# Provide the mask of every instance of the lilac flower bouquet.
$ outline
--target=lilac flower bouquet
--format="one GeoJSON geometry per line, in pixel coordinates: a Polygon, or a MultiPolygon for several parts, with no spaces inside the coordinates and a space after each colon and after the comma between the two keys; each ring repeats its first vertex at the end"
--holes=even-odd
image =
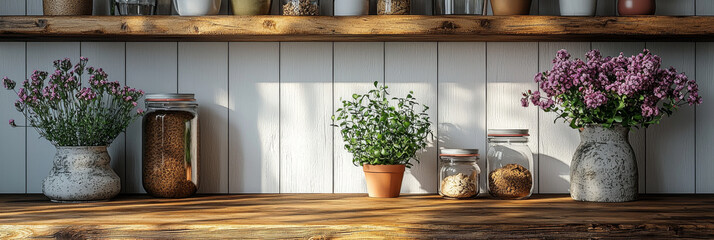
{"type": "MultiPolygon", "coordinates": [[[[33,127],[45,138],[56,146],[107,146],[134,120],[143,114],[143,110],[139,109],[134,111],[138,100],[143,96],[144,92],[126,86],[122,87],[119,82],[109,82],[107,74],[100,68],[87,67],[88,59],[81,56],[79,63],[73,66],[69,59],[59,60],[54,61],[55,72],[50,75],[46,72],[40,71],[34,71],[29,80],[25,80],[19,90],[15,90],[16,82],[11,80],[6,77],[2,79],[5,89],[16,91],[18,98],[15,103],[16,109],[24,114],[28,121],[29,126],[33,127]],[[82,78],[84,73],[90,76],[84,83],[82,78]]],[[[10,120],[10,126],[17,126],[14,120],[10,120]]]]}
{"type": "Polygon", "coordinates": [[[578,129],[591,124],[598,124],[608,128],[618,123],[627,128],[636,127],[646,127],[652,124],[658,124],[664,114],[670,115],[679,107],[686,104],[693,105],[703,102],[698,93],[698,85],[694,80],[690,80],[684,73],[679,73],[673,68],[661,69],[661,58],[645,49],[641,54],[626,58],[622,53],[616,57],[602,57],[598,50],[593,50],[587,53],[587,61],[572,59],[566,50],[558,51],[551,70],[536,74],[535,79],[539,89],[523,93],[522,106],[527,107],[531,103],[547,112],[556,112],[559,119],[564,119],[573,128],[578,129]]]}

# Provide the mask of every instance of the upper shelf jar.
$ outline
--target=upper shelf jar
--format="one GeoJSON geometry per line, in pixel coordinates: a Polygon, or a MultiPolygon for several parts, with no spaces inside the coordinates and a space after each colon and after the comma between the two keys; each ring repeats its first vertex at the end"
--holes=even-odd
{"type": "Polygon", "coordinates": [[[411,8],[411,0],[377,0],[377,15],[406,15],[410,14],[411,8]]]}
{"type": "Polygon", "coordinates": [[[320,15],[319,2],[318,0],[281,0],[281,9],[282,15],[291,16],[316,16],[320,15]]]}
{"type": "Polygon", "coordinates": [[[485,15],[486,8],[485,7],[485,0],[434,0],[434,15],[485,15]]]}

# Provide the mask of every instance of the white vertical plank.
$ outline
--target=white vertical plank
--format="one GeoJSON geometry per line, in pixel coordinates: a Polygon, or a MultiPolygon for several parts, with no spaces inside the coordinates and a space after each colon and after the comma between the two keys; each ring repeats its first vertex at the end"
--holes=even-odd
{"type": "MultiPolygon", "coordinates": [[[[14,106],[17,96],[12,90],[6,90],[4,87],[0,89],[0,111],[2,114],[0,121],[0,147],[2,167],[0,169],[0,193],[25,193],[26,175],[26,171],[25,167],[26,161],[25,151],[26,137],[26,128],[22,127],[11,127],[8,123],[9,119],[14,119],[18,125],[26,125],[24,117],[22,113],[17,111],[14,106]]],[[[17,82],[16,90],[20,88],[25,78],[25,42],[5,42],[7,43],[0,43],[0,78],[7,77],[17,82]]]]}
{"type": "Polygon", "coordinates": [[[0,16],[11,15],[25,15],[25,13],[26,5],[25,0],[2,0],[4,1],[0,1],[0,16]]]}
{"type": "MultiPolygon", "coordinates": [[[[147,93],[175,93],[178,87],[177,72],[177,43],[173,42],[126,42],[126,81],[128,86],[143,90],[147,93]]],[[[128,126],[126,133],[126,169],[125,192],[130,193],[145,193],[142,183],[142,120],[140,119],[128,126]]],[[[139,103],[140,107],[145,109],[145,104],[143,98],[139,103]]]]}
{"type": "MultiPolygon", "coordinates": [[[[83,42],[81,45],[81,51],[80,55],[89,58],[88,65],[97,68],[102,68],[109,76],[109,81],[118,81],[122,84],[126,84],[125,77],[125,43],[121,42],[83,42]]],[[[111,158],[111,165],[115,172],[120,176],[122,185],[122,190],[125,191],[126,178],[125,169],[125,133],[121,133],[108,148],[111,158]]]]}
{"type": "MultiPolygon", "coordinates": [[[[631,129],[629,136],[629,140],[635,153],[638,167],[638,171],[639,193],[646,193],[646,166],[647,162],[646,155],[646,129],[642,128],[638,129],[631,129]]],[[[645,42],[592,42],[592,49],[597,49],[601,51],[602,56],[617,56],[621,53],[628,57],[641,53],[645,47],[645,42]]]]}
{"type": "MultiPolygon", "coordinates": [[[[659,125],[650,126],[647,130],[646,140],[647,156],[646,176],[647,186],[647,193],[695,193],[695,117],[694,108],[690,106],[680,107],[671,117],[664,117],[659,125]]],[[[651,43],[647,42],[647,46],[655,55],[659,55],[662,59],[662,67],[674,66],[679,72],[685,73],[691,78],[695,78],[695,43],[651,43]]]]}
{"type": "Polygon", "coordinates": [[[199,104],[200,152],[200,168],[199,193],[228,193],[228,70],[228,43],[224,42],[197,43],[180,42],[178,46],[178,80],[179,92],[187,92],[194,93],[199,104]]]}
{"type": "Polygon", "coordinates": [[[229,182],[229,193],[279,193],[279,79],[279,43],[230,43],[229,76],[229,169],[230,177],[229,182]]]}
{"type": "Polygon", "coordinates": [[[451,43],[441,42],[438,47],[438,140],[440,148],[478,148],[482,159],[478,163],[482,171],[479,181],[482,194],[487,192],[486,183],[486,157],[487,147],[486,138],[486,43],[451,43]]]}
{"type": "Polygon", "coordinates": [[[301,42],[281,43],[280,54],[280,77],[281,81],[280,90],[280,193],[329,193],[333,191],[333,133],[331,117],[333,109],[332,82],[332,69],[333,43],[301,42]]]}
{"type": "MultiPolygon", "coordinates": [[[[431,107],[428,111],[432,125],[431,129],[438,137],[438,116],[437,81],[438,77],[437,60],[437,43],[422,43],[418,42],[404,43],[387,42],[385,48],[385,83],[389,86],[390,92],[394,97],[405,97],[411,90],[419,103],[431,107]]],[[[438,184],[437,153],[437,143],[433,141],[424,150],[417,153],[421,163],[416,164],[405,173],[401,189],[402,193],[436,193],[438,184]]]]}
{"type": "MultiPolygon", "coordinates": [[[[384,82],[384,43],[377,42],[361,43],[337,43],[336,41],[334,51],[334,109],[342,108],[341,99],[347,100],[351,100],[352,93],[363,94],[374,88],[373,81],[384,82]]],[[[363,172],[361,167],[355,166],[352,162],[352,155],[344,147],[345,142],[342,139],[340,128],[334,128],[334,193],[365,193],[367,189],[363,172]]]]}
{"type": "Polygon", "coordinates": [[[710,0],[696,0],[695,4],[696,8],[696,15],[699,16],[709,16],[714,15],[714,1],[710,0]]]}
{"type": "MultiPolygon", "coordinates": [[[[48,141],[40,136],[34,128],[28,128],[27,135],[27,193],[42,193],[42,182],[49,172],[52,166],[52,162],[56,151],[55,147],[48,141]]],[[[76,42],[27,42],[27,76],[30,76],[35,69],[50,72],[54,72],[53,61],[59,59],[70,58],[75,64],[78,60],[80,52],[80,43],[76,42]]]]}
{"type": "Polygon", "coordinates": [[[596,15],[601,16],[616,16],[617,14],[617,0],[598,0],[597,6],[597,10],[596,15]]]}
{"type": "Polygon", "coordinates": [[[710,173],[714,171],[714,149],[710,146],[714,139],[714,128],[711,123],[711,120],[714,116],[714,110],[712,96],[714,96],[714,68],[710,67],[714,65],[714,43],[709,42],[696,44],[696,79],[698,80],[700,95],[704,98],[702,104],[696,107],[696,189],[696,193],[714,193],[714,175],[710,173]]]}
{"type": "Polygon", "coordinates": [[[43,0],[26,0],[26,9],[27,15],[43,15],[43,0]]]}
{"type": "Polygon", "coordinates": [[[530,136],[529,141],[529,146],[534,155],[533,173],[535,178],[534,189],[535,194],[539,191],[538,150],[539,133],[538,126],[538,116],[539,110],[535,107],[522,108],[520,100],[523,92],[537,87],[533,79],[538,70],[538,44],[533,42],[513,43],[496,42],[498,43],[487,43],[487,129],[529,129],[530,136]]]}
{"type": "MultiPolygon", "coordinates": [[[[572,128],[561,119],[554,123],[554,121],[558,115],[553,112],[544,112],[540,109],[539,116],[539,155],[538,159],[539,163],[539,193],[569,193],[570,167],[570,163],[574,153],[580,142],[578,130],[572,128]]],[[[549,71],[552,67],[552,61],[558,51],[565,48],[570,53],[572,58],[576,58],[585,59],[585,53],[590,50],[590,43],[584,42],[573,42],[569,43],[555,42],[543,42],[539,44],[539,72],[549,71]]]]}
{"type": "Polygon", "coordinates": [[[690,16],[695,15],[695,0],[656,0],[656,15],[684,16],[690,16]]]}

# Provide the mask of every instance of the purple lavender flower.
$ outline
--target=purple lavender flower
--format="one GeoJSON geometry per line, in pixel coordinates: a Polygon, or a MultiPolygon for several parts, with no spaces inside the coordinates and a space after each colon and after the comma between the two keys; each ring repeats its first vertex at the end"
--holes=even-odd
{"type": "Polygon", "coordinates": [[[9,125],[12,127],[17,127],[17,126],[14,119],[10,119],[9,121],[9,125]]]}
{"type": "Polygon", "coordinates": [[[9,79],[10,78],[5,77],[2,79],[3,83],[3,87],[8,90],[13,90],[15,88],[16,84],[16,82],[9,79]]]}

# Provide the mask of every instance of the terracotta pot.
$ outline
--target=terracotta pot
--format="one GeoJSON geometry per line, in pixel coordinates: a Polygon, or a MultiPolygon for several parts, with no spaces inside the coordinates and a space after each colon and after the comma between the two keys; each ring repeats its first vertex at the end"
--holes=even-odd
{"type": "Polygon", "coordinates": [[[491,0],[491,4],[493,15],[529,15],[531,7],[531,0],[491,0]]]}
{"type": "Polygon", "coordinates": [[[369,197],[390,198],[394,198],[399,196],[401,188],[401,185],[405,169],[405,165],[370,165],[366,164],[362,166],[365,174],[369,197]]]}
{"type": "Polygon", "coordinates": [[[637,15],[651,15],[655,14],[656,6],[656,0],[618,0],[618,12],[620,16],[637,15]]]}
{"type": "Polygon", "coordinates": [[[93,5],[93,0],[43,0],[43,11],[44,15],[92,15],[93,5]]]}

